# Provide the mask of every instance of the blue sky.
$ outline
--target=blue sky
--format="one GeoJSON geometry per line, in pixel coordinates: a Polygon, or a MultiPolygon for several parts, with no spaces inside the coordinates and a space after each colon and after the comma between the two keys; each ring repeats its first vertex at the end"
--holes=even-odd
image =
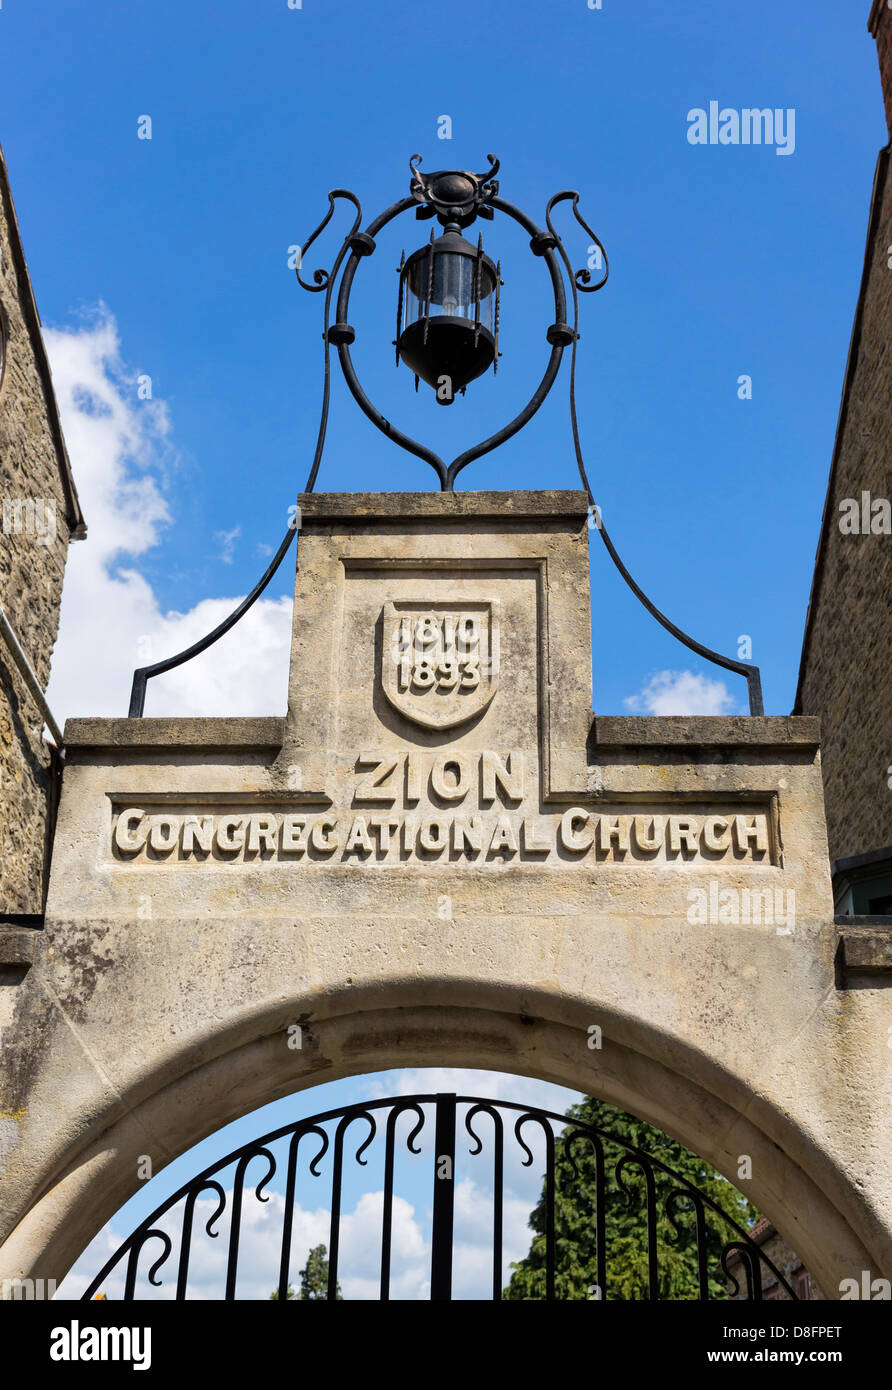
{"type": "MultiPolygon", "coordinates": [[[[502,193],[541,217],[550,192],[572,186],[612,257],[609,287],[583,304],[580,368],[581,424],[594,489],[614,539],[639,581],[671,615],[707,643],[734,655],[740,634],[750,634],[771,711],[789,711],[862,254],[873,162],[885,134],[874,46],[866,31],[867,5],[797,4],[756,0],[744,7],[660,0],[604,0],[600,11],[579,0],[456,0],[450,7],[312,0],[290,10],[285,0],[73,4],[8,0],[0,15],[4,62],[0,125],[42,318],[54,330],[83,330],[101,303],[117,325],[122,394],[138,420],[135,375],[148,372],[168,422],[165,448],[128,463],[162,491],[169,519],[155,528],[137,563],[163,614],[212,597],[239,597],[258,575],[308,469],[318,414],[320,300],[297,289],[286,252],[317,224],[329,186],[348,185],[360,195],[367,218],[406,191],[409,154],[420,150],[427,167],[484,167],[487,150],[501,158],[502,193]],[[724,105],[794,108],[796,152],[780,158],[772,147],[691,146],[685,115],[714,99],[724,105]],[[739,374],[753,376],[753,400],[737,399],[739,374]],[[453,140],[437,140],[439,115],[452,116],[453,140]],[[138,117],[152,116],[153,140],[137,139],[138,117]]],[[[374,399],[444,449],[478,438],[523,398],[542,368],[548,311],[542,270],[502,218],[484,227],[486,247],[506,262],[501,375],[478,384],[449,412],[413,395],[410,374],[393,366],[390,348],[399,249],[415,247],[425,230],[405,216],[364,268],[355,299],[356,359],[374,399]]],[[[641,613],[597,546],[593,566],[596,708],[618,713],[658,670],[706,670],[641,613]]],[[[379,438],[336,379],[331,433],[319,489],[425,489],[435,480],[427,467],[379,438]]],[[[461,476],[461,487],[575,485],[564,393],[559,390],[526,433],[461,476]]],[[[80,706],[62,713],[124,712],[124,677],[108,692],[76,688],[80,706]]],[[[574,264],[583,264],[586,239],[565,225],[574,264]]],[[[288,597],[293,573],[287,565],[272,593],[288,597]]],[[[743,682],[727,677],[733,708],[742,707],[743,682]]],[[[105,558],[112,574],[132,562],[122,550],[105,558]]]]}
{"type": "MultiPolygon", "coordinates": [[[[745,633],[763,673],[767,712],[789,712],[862,257],[873,165],[886,136],[874,46],[866,31],[868,3],[750,1],[745,7],[689,0],[605,0],[598,11],[582,0],[456,0],[446,6],[355,0],[194,0],[4,1],[0,16],[0,131],[91,539],[72,550],[51,692],[58,715],[125,714],[131,667],[178,649],[214,625],[259,576],[307,474],[315,437],[320,392],[320,298],[299,291],[286,258],[323,216],[328,188],[345,184],[361,197],[366,220],[407,191],[409,155],[421,151],[425,168],[485,168],[488,150],[501,158],[501,193],[541,219],[551,193],[572,187],[612,258],[609,286],[583,303],[579,369],[580,420],[591,481],[613,538],[642,587],[684,628],[731,656],[745,633]],[[795,110],[796,149],[689,144],[687,112],[709,104],[795,110]],[[138,399],[138,375],[151,375],[153,400],[138,399]],[[752,376],[752,400],[738,399],[739,375],[752,376]],[[436,138],[441,115],[452,118],[452,140],[436,138]],[[152,117],[152,140],[136,138],[142,115],[152,117]]],[[[501,371],[445,412],[392,363],[398,253],[418,246],[428,230],[404,216],[360,271],[352,314],[359,333],[354,356],[369,392],[388,414],[451,455],[512,415],[542,371],[550,312],[542,268],[503,219],[483,225],[485,249],[504,263],[501,371]]],[[[594,704],[601,713],[654,709],[654,678],[702,711],[744,710],[744,683],[704,666],[653,623],[625,590],[593,535],[594,704]]],[[[248,628],[149,697],[147,713],[277,713],[284,711],[293,562],[285,566],[248,628]]],[[[436,481],[427,466],[394,448],[363,419],[335,370],[331,427],[319,490],[428,490],[436,481]]],[[[460,476],[462,489],[577,485],[563,386],[522,435],[460,476]]],[[[330,264],[338,240],[331,227],[306,264],[330,264]]],[[[583,264],[588,239],[563,222],[572,263],[583,264]]],[[[321,1087],[311,1108],[335,1104],[321,1087]]]]}
{"type": "MultiPolygon", "coordinates": [[[[83,1254],[59,1288],[58,1298],[73,1298],[81,1295],[125,1237],[183,1184],[239,1146],[301,1119],[361,1101],[451,1091],[461,1096],[495,1098],[539,1107],[561,1115],[579,1096],[563,1087],[497,1073],[415,1068],[344,1079],[271,1104],[211,1136],[143,1185],[83,1254]]],[[[370,1133],[361,1119],[348,1132],[344,1149],[340,1281],[345,1299],[379,1297],[385,1109],[378,1112],[378,1130],[359,1168],[353,1155],[370,1133]]],[[[391,1297],[412,1300],[429,1296],[434,1119],[431,1106],[424,1106],[425,1123],[417,1140],[418,1157],[411,1155],[403,1143],[415,1120],[404,1116],[396,1130],[391,1297]]],[[[479,1119],[475,1128],[483,1146],[476,1158],[463,1123],[469,1107],[459,1105],[457,1116],[454,1290],[456,1298],[488,1298],[491,1294],[493,1132],[490,1119],[479,1119]]],[[[269,1145],[278,1166],[267,1190],[269,1202],[255,1201],[254,1186],[265,1172],[265,1161],[256,1159],[248,1170],[239,1245],[238,1298],[267,1298],[278,1282],[287,1140],[269,1145]]],[[[539,1198],[544,1168],[544,1138],[536,1121],[524,1126],[523,1135],[535,1159],[528,1167],[513,1136],[514,1113],[505,1112],[504,1226],[503,1281],[510,1280],[510,1262],[522,1258],[529,1249],[528,1215],[539,1198]]],[[[334,1123],[328,1122],[330,1145],[315,1177],[306,1170],[318,1144],[309,1138],[300,1149],[293,1229],[291,1281],[296,1287],[309,1248],[329,1241],[334,1123]]],[[[199,1201],[190,1258],[189,1298],[220,1298],[225,1280],[225,1256],[234,1168],[231,1164],[218,1174],[228,1202],[215,1240],[207,1240],[199,1217],[210,1218],[216,1204],[210,1193],[199,1201]]],[[[161,1286],[152,1290],[145,1277],[161,1247],[145,1246],[136,1296],[170,1300],[174,1293],[183,1209],[181,1202],[155,1224],[169,1233],[174,1247],[169,1269],[161,1270],[161,1286]]],[[[123,1296],[124,1263],[103,1281],[103,1290],[111,1300],[123,1296]]]]}

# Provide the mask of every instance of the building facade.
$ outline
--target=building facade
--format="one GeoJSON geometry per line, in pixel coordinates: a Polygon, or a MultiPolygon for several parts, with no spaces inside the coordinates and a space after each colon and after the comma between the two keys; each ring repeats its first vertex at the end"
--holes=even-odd
{"type": "Polygon", "coordinates": [[[39,317],[23,251],[4,159],[0,151],[0,611],[0,863],[0,917],[38,916],[43,909],[56,787],[59,775],[58,752],[43,738],[44,716],[28,686],[28,679],[14,653],[18,646],[42,691],[46,688],[58,625],[63,577],[69,541],[87,534],[63,441],[39,317]]]}
{"type": "MultiPolygon", "coordinates": [[[[826,1297],[817,1282],[804,1266],[801,1260],[765,1216],[756,1222],[749,1235],[793,1291],[799,1301],[822,1300],[826,1297]]],[[[747,1296],[747,1268],[739,1253],[728,1258],[726,1270],[722,1271],[726,1279],[729,1299],[742,1302],[747,1296]]],[[[760,1269],[762,1300],[790,1301],[790,1295],[770,1269],[763,1264],[760,1269]]]]}
{"type": "MultiPolygon", "coordinates": [[[[602,1020],[607,1042],[597,1088],[609,1100],[671,1130],[722,1170],[733,1171],[741,1147],[754,1154],[764,1197],[834,1297],[842,1273],[891,1269],[888,1182],[869,1162],[889,1124],[888,1072],[868,1046],[886,1028],[882,991],[861,990],[843,1004],[832,992],[834,945],[814,720],[594,720],[590,716],[586,502],[582,495],[383,495],[373,498],[306,497],[288,720],[79,721],[74,724],[47,931],[35,933],[35,971],[10,1005],[9,1032],[29,1045],[9,1048],[2,1141],[8,1191],[4,1267],[18,1275],[63,1270],[106,1216],[127,1197],[149,1132],[172,1154],[249,1108],[325,1079],[398,1065],[504,1066],[584,1089],[591,1078],[591,1018],[602,1020]],[[404,619],[425,622],[432,588],[439,606],[506,633],[506,700],[473,708],[482,725],[444,740],[405,698],[375,633],[404,619]],[[692,865],[707,884],[749,894],[752,874],[767,873],[802,903],[803,932],[726,930],[714,941],[687,912],[692,865]],[[825,1078],[839,1075],[839,1042],[862,1063],[857,1083],[826,1094],[825,1078]],[[282,1040],[298,1017],[308,1036],[297,1057],[282,1040]],[[735,1038],[735,1084],[726,1082],[727,1036],[735,1038]],[[406,566],[403,528],[426,584],[406,566]],[[84,1060],[109,1053],[113,1062],[101,1072],[84,1060]],[[659,855],[659,889],[646,876],[659,855]]],[[[892,862],[892,736],[888,690],[892,546],[881,503],[888,502],[892,198],[888,148],[878,158],[865,261],[804,641],[796,712],[822,716],[828,828],[838,890],[856,914],[888,912],[885,878],[892,862]]],[[[4,166],[0,160],[0,608],[42,691],[48,679],[69,540],[84,534],[4,166]]],[[[0,643],[0,923],[37,925],[43,906],[59,764],[10,638],[0,643]]],[[[799,1259],[765,1218],[754,1234],[800,1297],[823,1296],[799,1259]]],[[[878,0],[871,15],[891,115],[892,13],[878,0]]]]}
{"type": "MultiPolygon", "coordinates": [[[[892,914],[892,543],[892,341],[892,164],[888,145],[879,152],[871,200],[861,285],[853,326],[806,624],[794,712],[820,716],[828,833],[837,912],[859,916],[892,914]]],[[[886,117],[892,132],[892,13],[885,0],[874,0],[868,24],[877,44],[886,117]]]]}

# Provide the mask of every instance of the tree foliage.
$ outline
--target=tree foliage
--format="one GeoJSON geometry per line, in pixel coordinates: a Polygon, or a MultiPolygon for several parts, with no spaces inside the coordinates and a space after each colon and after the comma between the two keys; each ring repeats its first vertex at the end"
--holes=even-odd
{"type": "MultiPolygon", "coordinates": [[[[329,1262],[327,1258],[327,1249],[324,1244],[320,1244],[309,1251],[306,1264],[299,1272],[300,1290],[297,1294],[292,1285],[288,1285],[285,1299],[314,1300],[325,1300],[328,1296],[329,1262]]],[[[341,1300],[342,1295],[339,1282],[336,1289],[336,1299],[341,1300]]],[[[278,1300],[279,1295],[277,1290],[270,1295],[271,1300],[278,1300]]]]}
{"type": "MultiPolygon", "coordinates": [[[[634,1162],[624,1169],[624,1181],[633,1201],[627,1202],[615,1179],[615,1166],[626,1150],[605,1140],[605,1254],[606,1290],[597,1290],[596,1232],[596,1166],[591,1145],[580,1138],[572,1144],[572,1156],[580,1176],[575,1177],[560,1136],[555,1140],[555,1297],[562,1300],[604,1298],[611,1300],[640,1300],[649,1298],[647,1226],[644,1177],[634,1162]]],[[[696,1155],[646,1122],[596,1099],[588,1099],[568,1110],[568,1119],[598,1127],[662,1163],[714,1201],[746,1231],[758,1217],[758,1212],[736,1188],[696,1155]]],[[[684,1234],[678,1237],[666,1213],[663,1200],[673,1186],[670,1177],[654,1167],[657,1191],[658,1298],[668,1300],[695,1299],[699,1296],[695,1214],[689,1198],[676,1204],[675,1213],[684,1234]]],[[[510,1300],[538,1300],[546,1297],[546,1192],[544,1187],[529,1222],[534,1234],[528,1256],[512,1266],[513,1273],[503,1297],[510,1300]]],[[[706,1206],[707,1262],[710,1298],[727,1297],[724,1281],[714,1275],[723,1247],[736,1233],[706,1206]]]]}

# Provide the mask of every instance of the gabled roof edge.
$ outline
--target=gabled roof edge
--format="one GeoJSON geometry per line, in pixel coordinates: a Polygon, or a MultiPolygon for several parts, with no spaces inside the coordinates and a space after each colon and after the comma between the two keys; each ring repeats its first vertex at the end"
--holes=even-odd
{"type": "Polygon", "coordinates": [[[868,20],[868,30],[872,36],[876,36],[878,29],[880,13],[887,0],[873,0],[871,11],[868,20]]]}
{"type": "Polygon", "coordinates": [[[891,145],[880,150],[876,164],[869,215],[862,274],[851,334],[831,463],[804,629],[799,671],[793,714],[802,714],[801,702],[807,662],[811,644],[812,626],[823,577],[829,514],[833,499],[839,458],[848,417],[848,408],[851,385],[858,363],[864,304],[872,266],[873,251],[879,228],[882,196],[887,176],[891,145]]]}
{"type": "Polygon", "coordinates": [[[22,307],[44,395],[49,427],[55,446],[60,474],[66,499],[67,517],[71,539],[85,539],[88,529],[81,508],[62,431],[58,407],[52,382],[52,376],[41,329],[41,323],[22,243],[3,150],[0,145],[0,194],[6,206],[11,253],[21,291],[22,307]]]}

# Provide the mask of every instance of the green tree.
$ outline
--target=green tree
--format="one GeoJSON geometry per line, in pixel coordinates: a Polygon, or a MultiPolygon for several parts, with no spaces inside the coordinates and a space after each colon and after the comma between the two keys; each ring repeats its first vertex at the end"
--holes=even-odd
{"type": "MultiPolygon", "coordinates": [[[[616,1163],[626,1150],[605,1140],[605,1248],[606,1290],[598,1294],[595,1239],[596,1171],[592,1147],[580,1138],[572,1144],[572,1155],[580,1176],[575,1177],[559,1136],[555,1145],[555,1297],[561,1299],[639,1300],[648,1298],[648,1258],[644,1179],[639,1167],[631,1163],[624,1171],[624,1181],[633,1198],[630,1207],[613,1177],[616,1163]]],[[[696,1155],[646,1122],[596,1099],[588,1099],[570,1108],[567,1118],[595,1126],[617,1136],[687,1179],[747,1230],[760,1214],[736,1188],[696,1155]]],[[[675,1214],[684,1234],[678,1239],[662,1202],[672,1187],[671,1180],[656,1167],[657,1205],[658,1297],[666,1300],[695,1299],[699,1296],[694,1205],[687,1198],[676,1205],[675,1214]]],[[[504,1298],[512,1301],[545,1299],[546,1204],[544,1187],[529,1222],[534,1235],[528,1255],[515,1265],[504,1298]]],[[[714,1274],[722,1248],[736,1233],[705,1207],[710,1298],[726,1298],[725,1283],[714,1274]]]]}
{"type": "MultiPolygon", "coordinates": [[[[300,1292],[296,1295],[293,1286],[289,1284],[286,1293],[286,1299],[315,1300],[325,1300],[328,1296],[329,1263],[326,1257],[327,1249],[324,1244],[320,1244],[309,1251],[306,1264],[299,1272],[300,1292]]],[[[343,1300],[339,1282],[336,1288],[336,1299],[343,1300]]],[[[271,1300],[277,1300],[279,1295],[277,1290],[270,1295],[271,1300]]]]}
{"type": "MultiPolygon", "coordinates": [[[[329,1262],[326,1257],[327,1251],[325,1244],[320,1244],[309,1251],[306,1265],[300,1272],[300,1289],[299,1298],[303,1300],[328,1299],[329,1262]]],[[[342,1299],[339,1283],[336,1289],[336,1299],[342,1299]]]]}

